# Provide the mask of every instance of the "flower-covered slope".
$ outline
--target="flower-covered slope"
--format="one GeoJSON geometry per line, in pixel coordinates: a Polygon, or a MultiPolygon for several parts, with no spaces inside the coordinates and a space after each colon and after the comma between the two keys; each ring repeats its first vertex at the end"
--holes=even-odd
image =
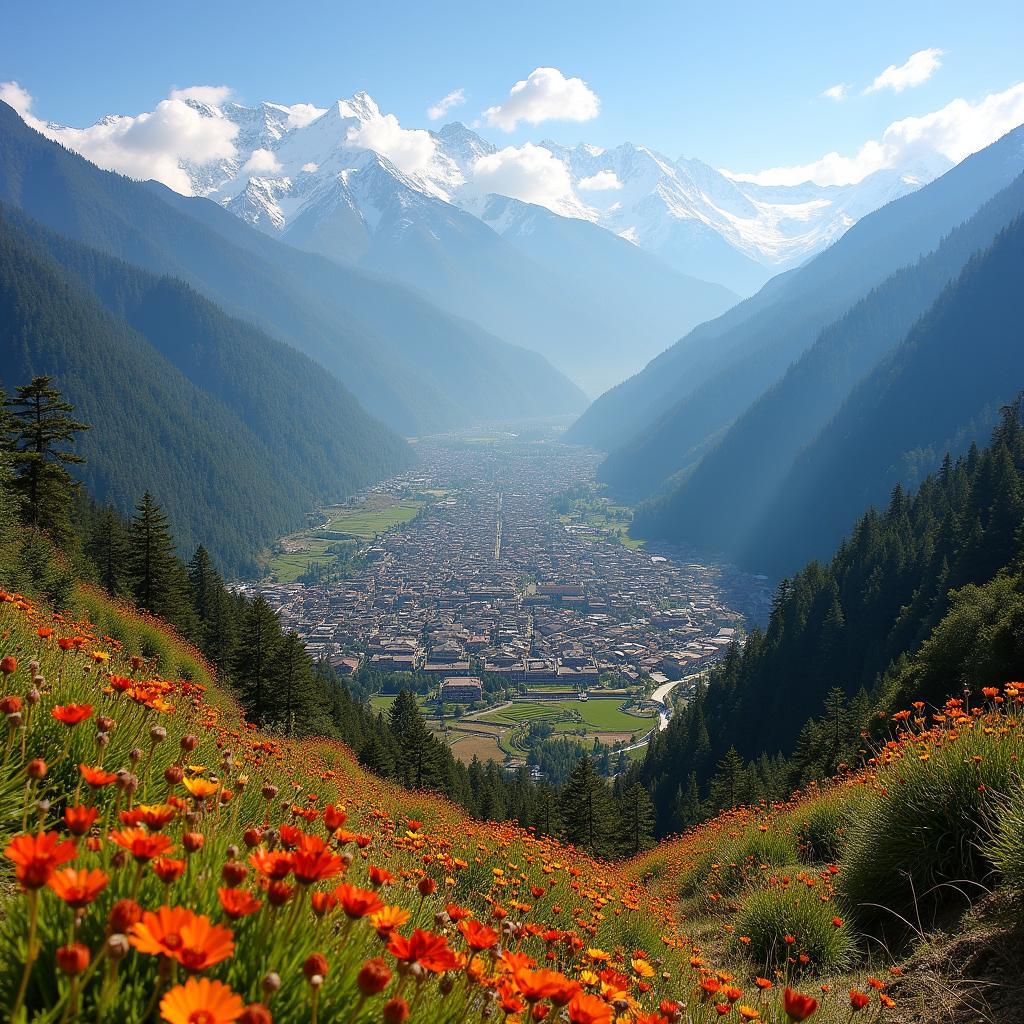
{"type": "MultiPolygon", "coordinates": [[[[840,914],[844,865],[854,857],[844,828],[798,826],[818,802],[885,801],[885,774],[904,761],[923,767],[965,742],[1017,744],[1016,723],[994,703],[981,715],[954,706],[948,723],[908,726],[872,767],[794,805],[739,812],[625,866],[604,865],[512,824],[478,823],[439,797],[404,792],[365,773],[343,745],[325,741],[280,741],[249,726],[199,655],[157,623],[80,587],[74,615],[55,615],[21,596],[0,592],[0,707],[5,717],[0,809],[5,885],[0,926],[0,1004],[14,1021],[166,1021],[170,1024],[227,1024],[231,1022],[547,1020],[577,1024],[733,1020],[795,1021],[893,1013],[894,1002],[880,979],[863,979],[849,994],[820,991],[816,973],[848,971],[856,959],[856,935],[840,914]],[[749,842],[747,852],[719,865],[721,843],[749,842]],[[771,938],[773,927],[790,929],[779,956],[771,938]],[[756,838],[784,836],[781,853],[756,838]],[[688,884],[695,896],[682,908],[676,897],[688,884]]],[[[968,788],[984,800],[985,754],[968,769],[968,788]]]]}

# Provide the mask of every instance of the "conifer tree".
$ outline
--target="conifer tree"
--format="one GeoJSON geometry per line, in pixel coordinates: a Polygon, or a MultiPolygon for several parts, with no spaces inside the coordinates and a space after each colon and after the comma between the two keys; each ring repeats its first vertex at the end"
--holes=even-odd
{"type": "Polygon", "coordinates": [[[744,777],[744,762],[734,746],[730,746],[723,758],[718,762],[716,775],[712,780],[711,787],[712,799],[719,808],[728,809],[736,806],[740,802],[744,777]]]}
{"type": "Polygon", "coordinates": [[[128,564],[134,601],[142,609],[174,622],[180,618],[182,596],[178,589],[174,543],[167,518],[148,490],[136,507],[129,532],[128,564]]]}
{"type": "Polygon", "coordinates": [[[232,599],[204,546],[200,545],[187,568],[188,579],[192,601],[198,621],[198,641],[206,656],[221,670],[229,667],[237,630],[236,611],[232,604],[232,599]]]}
{"type": "Polygon", "coordinates": [[[110,506],[104,506],[96,515],[91,525],[85,545],[85,553],[98,570],[100,585],[113,596],[122,596],[128,594],[131,588],[128,566],[129,538],[124,521],[117,511],[110,506]]]}
{"type": "Polygon", "coordinates": [[[414,693],[404,689],[398,695],[389,712],[390,727],[399,751],[396,767],[402,785],[410,789],[424,789],[437,779],[436,744],[423,719],[414,693]]]}
{"type": "Polygon", "coordinates": [[[634,856],[653,844],[654,806],[649,795],[642,785],[634,783],[620,800],[621,821],[620,830],[620,842],[622,852],[629,856],[634,856]]]}
{"type": "Polygon", "coordinates": [[[295,632],[289,632],[279,643],[273,659],[272,670],[275,694],[276,716],[285,735],[308,734],[323,722],[324,702],[318,699],[321,694],[322,681],[314,679],[313,667],[302,640],[295,632]]]}
{"type": "Polygon", "coordinates": [[[78,486],[65,467],[85,462],[84,458],[67,448],[89,426],[72,418],[73,406],[65,401],[48,376],[37,376],[28,384],[17,388],[15,396],[4,403],[11,412],[7,428],[10,433],[13,466],[16,477],[16,486],[22,498],[21,514],[25,523],[45,531],[60,545],[66,546],[74,535],[69,516],[74,488],[78,486]]]}
{"type": "Polygon", "coordinates": [[[245,616],[232,661],[232,676],[241,694],[242,702],[249,717],[262,726],[274,718],[275,710],[273,686],[273,671],[275,659],[281,639],[281,631],[276,615],[261,594],[251,602],[245,616]]]}
{"type": "Polygon", "coordinates": [[[602,777],[596,773],[593,760],[585,754],[574,767],[563,791],[561,801],[561,814],[565,840],[597,856],[604,856],[609,853],[614,841],[614,809],[610,792],[602,777]]]}

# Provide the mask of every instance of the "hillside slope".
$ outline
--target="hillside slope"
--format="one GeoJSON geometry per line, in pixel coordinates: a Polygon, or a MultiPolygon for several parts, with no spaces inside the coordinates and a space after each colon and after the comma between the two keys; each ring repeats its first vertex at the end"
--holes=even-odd
{"type": "MultiPolygon", "coordinates": [[[[798,454],[826,425],[855,386],[885,356],[903,341],[912,326],[978,251],[988,247],[999,232],[1024,210],[1024,177],[1018,178],[942,241],[936,250],[890,277],[820,334],[814,345],[789,368],[783,378],[759,397],[729,428],[725,434],[662,503],[639,517],[652,534],[680,538],[698,547],[735,554],[747,548],[748,537],[778,491],[798,454]]],[[[631,451],[626,449],[609,457],[608,474],[622,475],[610,466],[631,451]]]]}
{"type": "Polygon", "coordinates": [[[624,473],[622,481],[609,470],[607,482],[642,496],[689,462],[709,437],[728,424],[785,372],[787,366],[812,344],[820,332],[892,273],[934,249],[945,236],[1024,170],[1024,130],[1021,126],[918,191],[890,203],[859,221],[835,244],[802,267],[773,279],[756,295],[687,335],[635,376],[598,399],[569,431],[570,439],[609,450],[630,447],[632,456],[617,461],[624,473]]]}
{"type": "Polygon", "coordinates": [[[317,499],[359,488],[407,463],[410,457],[405,444],[367,416],[346,393],[291,350],[226,317],[179,283],[150,277],[35,227],[41,240],[92,277],[94,286],[119,295],[116,313],[105,307],[79,276],[57,262],[42,245],[6,216],[0,216],[0,347],[3,385],[10,389],[38,375],[52,375],[92,429],[81,437],[82,476],[91,495],[128,511],[148,487],[154,489],[176,525],[184,551],[204,542],[228,572],[250,568],[260,548],[297,525],[317,499]],[[295,465],[287,441],[294,431],[278,436],[279,422],[308,393],[309,408],[320,412],[339,440],[327,446],[338,460],[337,464],[295,465]],[[140,328],[169,333],[165,340],[172,359],[117,313],[130,313],[140,328]],[[245,376],[253,371],[270,376],[251,382],[245,376]]]}
{"type": "Polygon", "coordinates": [[[422,297],[372,274],[347,269],[268,238],[207,200],[186,201],[206,208],[186,217],[177,195],[161,187],[137,183],[97,167],[35,133],[7,105],[0,105],[0,198],[59,233],[155,273],[179,277],[230,313],[244,318],[315,359],[354,393],[365,408],[401,433],[412,434],[447,429],[477,421],[571,412],[583,406],[583,395],[539,355],[502,342],[473,325],[440,312],[422,297]],[[220,226],[216,231],[203,218],[220,226]]]}

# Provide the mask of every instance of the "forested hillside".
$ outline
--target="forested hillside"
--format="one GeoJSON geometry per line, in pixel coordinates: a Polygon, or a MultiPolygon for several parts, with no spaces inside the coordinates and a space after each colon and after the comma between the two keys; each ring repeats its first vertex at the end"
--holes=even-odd
{"type": "Polygon", "coordinates": [[[101,303],[79,276],[70,272],[6,215],[0,215],[0,346],[3,382],[8,386],[46,373],[65,381],[65,393],[93,429],[81,436],[82,477],[92,495],[126,512],[145,488],[152,487],[177,523],[183,550],[193,550],[202,537],[224,570],[250,569],[260,548],[299,523],[317,500],[351,492],[408,463],[410,456],[403,442],[365,414],[351,397],[296,353],[227,317],[176,282],[160,281],[40,230],[36,233],[111,297],[111,304],[157,334],[157,345],[101,303]],[[296,432],[281,421],[302,422],[294,410],[305,407],[337,435],[325,445],[336,461],[330,466],[314,459],[309,466],[295,463],[288,441],[296,432]]]}
{"type": "Polygon", "coordinates": [[[820,332],[896,271],[935,249],[943,237],[974,214],[983,203],[1007,186],[1024,170],[1024,128],[1018,128],[924,187],[864,217],[835,244],[802,267],[773,279],[757,294],[708,324],[701,325],[656,359],[639,374],[600,397],[571,429],[570,438],[612,451],[623,447],[622,457],[609,464],[604,480],[643,498],[670,475],[693,464],[706,450],[707,443],[784,374],[788,365],[813,344],[820,332]]]}
{"type": "MultiPolygon", "coordinates": [[[[679,537],[700,548],[725,552],[732,556],[748,549],[746,543],[800,452],[823,429],[855,386],[881,359],[904,340],[910,328],[957,276],[975,253],[989,247],[996,236],[1024,210],[1024,177],[1019,177],[943,240],[933,252],[895,273],[821,333],[815,343],[735,421],[679,485],[669,490],[664,502],[639,517],[653,532],[679,537]]],[[[613,462],[625,458],[625,451],[609,456],[609,473],[613,462]]],[[[856,514],[868,503],[863,499],[852,506],[856,514]]]]}
{"type": "Polygon", "coordinates": [[[652,789],[661,831],[672,830],[701,814],[701,805],[726,806],[763,796],[784,797],[792,788],[858,761],[865,733],[885,721],[901,702],[913,699],[939,704],[965,685],[973,692],[1017,676],[1024,661],[1022,579],[1024,543],[1024,438],[1019,401],[1005,409],[990,446],[944,462],[912,495],[896,487],[885,510],[867,511],[828,562],[813,562],[780,584],[766,631],[753,630],[742,650],[734,649],[720,666],[712,670],[706,688],[673,718],[667,730],[657,736],[633,777],[652,789]]]}
{"type": "Polygon", "coordinates": [[[103,170],[32,131],[11,108],[0,103],[0,198],[62,235],[160,275],[167,274],[183,280],[233,316],[242,317],[317,361],[357,396],[362,406],[402,434],[419,434],[490,419],[573,412],[585,404],[581,393],[539,355],[499,340],[472,324],[441,312],[421,296],[373,274],[339,266],[322,257],[301,252],[260,233],[207,200],[187,200],[160,186],[139,183],[103,170]]]}

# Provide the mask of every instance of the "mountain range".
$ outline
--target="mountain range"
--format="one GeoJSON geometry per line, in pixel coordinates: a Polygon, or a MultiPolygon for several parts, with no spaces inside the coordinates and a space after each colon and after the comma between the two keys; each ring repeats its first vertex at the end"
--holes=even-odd
{"type": "MultiPolygon", "coordinates": [[[[296,118],[295,107],[266,102],[254,106],[186,100],[201,116],[228,121],[234,131],[234,156],[199,165],[183,163],[194,195],[209,198],[264,233],[346,265],[372,270],[412,286],[446,311],[467,318],[501,339],[538,351],[592,396],[634,373],[689,329],[717,316],[779,272],[798,265],[836,240],[858,219],[883,204],[915,189],[949,167],[944,158],[874,174],[850,186],[763,186],[733,178],[696,159],[673,160],[648,148],[627,143],[609,150],[583,144],[570,149],[551,142],[525,147],[561,185],[540,195],[507,177],[509,154],[459,122],[433,131],[399,129],[365,92],[296,118]]],[[[48,126],[60,138],[61,125],[48,126]]]]}
{"type": "MultiPolygon", "coordinates": [[[[598,399],[570,431],[570,437],[611,449],[598,475],[617,492],[635,499],[661,492],[637,514],[638,530],[743,557],[751,563],[779,573],[831,548],[861,508],[897,483],[912,485],[949,449],[956,451],[988,431],[1001,403],[1011,400],[1021,380],[998,371],[1000,347],[1010,345],[998,323],[979,310],[987,332],[976,357],[986,377],[986,400],[957,402],[957,429],[939,430],[944,417],[923,417],[934,431],[927,446],[893,423],[893,460],[862,480],[854,501],[832,503],[826,515],[814,486],[796,487],[789,474],[819,439],[830,436],[847,401],[858,404],[870,393],[857,387],[874,373],[885,375],[885,362],[958,279],[975,255],[986,250],[1020,212],[1024,198],[1024,128],[1018,128],[928,185],[862,219],[840,241],[802,267],[774,279],[760,293],[678,342],[639,374],[598,399]],[[775,503],[786,512],[771,513],[786,529],[758,527],[775,503]]],[[[818,470],[817,484],[826,494],[843,488],[825,476],[836,468],[818,470]]],[[[916,371],[910,378],[920,397],[927,394],[930,376],[916,371]]],[[[951,354],[942,357],[961,372],[951,354]]],[[[957,358],[972,360],[969,347],[957,358]]],[[[1007,310],[1006,326],[1016,323],[1007,310]]]]}

